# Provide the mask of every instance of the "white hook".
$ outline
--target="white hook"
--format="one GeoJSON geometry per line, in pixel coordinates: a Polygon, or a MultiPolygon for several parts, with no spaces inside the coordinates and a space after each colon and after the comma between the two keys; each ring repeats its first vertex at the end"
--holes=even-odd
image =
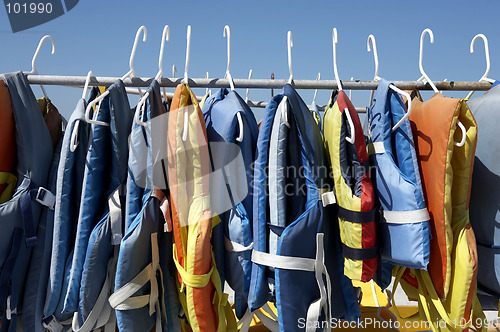
{"type": "MultiPolygon", "coordinates": [[[[209,90],[208,86],[207,86],[205,94],[205,95],[209,94],[207,95],[211,96],[211,90],[209,90]]],[[[210,73],[206,72],[206,79],[209,79],[209,74],[210,73]]]]}
{"type": "Polygon", "coordinates": [[[495,80],[491,79],[487,77],[490,71],[490,61],[489,46],[487,37],[483,34],[477,34],[472,40],[470,46],[470,53],[474,53],[473,47],[474,47],[475,42],[478,38],[482,38],[484,42],[485,55],[486,59],[486,69],[484,74],[481,78],[480,81],[486,81],[491,83],[495,83],[495,80]]]}
{"type": "Polygon", "coordinates": [[[333,62],[335,78],[338,88],[339,91],[343,90],[342,89],[341,81],[340,81],[338,73],[337,64],[337,60],[336,45],[338,42],[337,28],[333,28],[332,32],[333,48],[333,62]]]}
{"type": "Polygon", "coordinates": [[[163,79],[163,64],[164,52],[165,42],[170,40],[169,39],[170,31],[168,25],[165,25],[164,29],[163,29],[159,58],[159,64],[158,62],[159,69],[158,73],[156,76],[156,81],[157,79],[160,84],[162,77],[163,79]]]}
{"type": "Polygon", "coordinates": [[[90,118],[90,113],[94,105],[98,104],[94,113],[94,118],[97,118],[98,112],[99,112],[101,103],[104,98],[108,95],[109,95],[109,90],[107,90],[97,98],[90,102],[87,107],[86,110],[85,114],[85,118],[88,123],[105,126],[109,126],[109,123],[104,122],[96,120],[90,118]]]}
{"type": "Polygon", "coordinates": [[[462,140],[459,142],[454,142],[455,146],[460,147],[461,147],[465,144],[466,138],[467,136],[465,127],[460,120],[459,122],[458,120],[457,124],[461,130],[462,132],[462,140]]]}
{"type": "MultiPolygon", "coordinates": [[[[352,91],[354,90],[350,89],[349,92],[349,100],[352,100],[352,91]]],[[[350,81],[354,81],[354,77],[352,77],[351,76],[350,81]]]]}
{"type": "Polygon", "coordinates": [[[281,113],[283,123],[289,128],[290,128],[290,125],[288,121],[288,97],[285,96],[280,103],[279,107],[280,106],[283,104],[281,103],[285,103],[283,107],[281,107],[281,113]]]}
{"type": "MultiPolygon", "coordinates": [[[[187,30],[187,37],[186,56],[185,66],[184,79],[184,83],[188,84],[188,72],[190,60],[190,54],[191,34],[191,27],[192,26],[188,25],[187,30]]],[[[187,124],[185,124],[185,130],[187,130],[187,124]]]]}
{"type": "MultiPolygon", "coordinates": [[[[247,88],[246,92],[246,96],[245,101],[248,105],[249,97],[249,88],[247,88]]],[[[248,79],[250,80],[252,77],[253,71],[254,70],[250,69],[248,79]]]]}
{"type": "MultiPolygon", "coordinates": [[[[375,38],[373,34],[370,34],[367,40],[367,52],[371,52],[373,47],[373,51],[375,66],[375,70],[374,79],[375,81],[378,76],[379,78],[379,64],[377,47],[375,38]]],[[[371,107],[373,100],[374,94],[374,90],[372,90],[370,94],[370,100],[369,104],[371,107]]]]}
{"type": "Polygon", "coordinates": [[[225,75],[229,81],[230,87],[233,92],[235,90],[234,83],[234,82],[230,73],[231,61],[231,38],[230,29],[228,25],[227,24],[224,28],[223,33],[223,37],[228,39],[227,40],[227,67],[225,75]]]}
{"type": "Polygon", "coordinates": [[[176,76],[177,69],[175,64],[173,64],[172,67],[172,77],[175,78],[176,76]]]}
{"type": "Polygon", "coordinates": [[[290,31],[288,31],[287,36],[287,42],[288,60],[288,64],[290,76],[289,77],[288,84],[290,84],[293,82],[293,78],[292,59],[291,50],[293,46],[293,39],[292,32],[290,31]]]}
{"type": "Polygon", "coordinates": [[[377,77],[378,77],[379,71],[379,65],[378,54],[375,37],[374,36],[373,34],[370,34],[367,41],[367,51],[370,52],[372,51],[372,46],[373,48],[374,59],[375,65],[375,71],[374,78],[377,77]]]}
{"type": "MultiPolygon", "coordinates": [[[[470,44],[470,54],[474,53],[474,46],[475,42],[478,38],[482,38],[484,42],[485,55],[486,59],[486,69],[484,75],[480,78],[479,82],[484,81],[491,83],[495,82],[496,81],[487,77],[490,71],[490,61],[489,46],[487,37],[483,34],[477,34],[472,40],[470,44]]],[[[466,99],[470,98],[474,92],[475,91],[471,91],[467,96],[466,99]]]]}
{"type": "Polygon", "coordinates": [[[89,71],[85,82],[84,87],[82,94],[82,99],[85,99],[89,85],[91,76],[93,75],[92,71],[89,71]]]}
{"type": "MultiPolygon", "coordinates": [[[[36,68],[36,61],[40,52],[42,46],[45,41],[46,40],[50,40],[52,45],[52,49],[51,54],[54,54],[56,49],[54,40],[50,35],[46,35],[40,39],[38,46],[32,59],[32,68],[31,72],[25,74],[33,74],[37,76],[38,72],[36,68]]],[[[40,87],[45,98],[48,98],[45,90],[43,86],[41,84],[40,87]]]]}
{"type": "MultiPolygon", "coordinates": [[[[130,76],[135,78],[135,71],[133,65],[134,60],[137,47],[140,37],[141,32],[144,32],[143,41],[144,42],[146,42],[147,38],[147,30],[145,26],[141,26],[136,33],[129,61],[129,65],[130,69],[121,79],[123,80],[130,76]]],[[[139,94],[142,96],[142,91],[140,87],[138,87],[139,94]]]]}
{"type": "Polygon", "coordinates": [[[422,61],[423,63],[423,44],[425,35],[428,33],[430,37],[430,43],[433,44],[434,42],[434,38],[432,30],[428,28],[426,28],[422,33],[420,39],[419,61],[419,69],[422,76],[420,79],[425,79],[426,82],[430,84],[435,93],[439,93],[439,91],[435,85],[431,80],[429,77],[425,72],[423,68],[422,61]]]}
{"type": "Polygon", "coordinates": [[[239,136],[235,139],[239,142],[242,142],[243,140],[244,130],[243,123],[241,115],[241,112],[239,112],[236,114],[239,128],[239,136]]]}
{"type": "Polygon", "coordinates": [[[76,120],[75,123],[75,125],[72,132],[70,143],[70,151],[73,152],[75,151],[79,143],[78,136],[78,131],[80,120],[76,120]]]}
{"type": "MultiPolygon", "coordinates": [[[[315,103],[317,95],[318,89],[315,89],[314,95],[313,97],[313,101],[311,102],[315,103]]],[[[319,73],[318,72],[316,80],[320,80],[321,74],[319,73]]]]}
{"type": "Polygon", "coordinates": [[[402,90],[391,84],[390,88],[400,94],[405,96],[407,100],[408,106],[407,112],[406,113],[396,124],[392,129],[393,133],[410,115],[412,111],[412,99],[410,95],[406,92],[402,90]]]}
{"type": "Polygon", "coordinates": [[[345,108],[344,111],[348,120],[349,125],[351,129],[351,137],[345,137],[346,141],[352,144],[356,143],[355,142],[355,129],[350,113],[348,108],[345,108]]]}

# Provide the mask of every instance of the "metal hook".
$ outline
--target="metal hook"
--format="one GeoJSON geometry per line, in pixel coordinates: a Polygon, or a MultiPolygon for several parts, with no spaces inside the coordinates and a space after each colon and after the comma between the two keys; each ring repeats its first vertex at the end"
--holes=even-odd
{"type": "Polygon", "coordinates": [[[433,44],[434,42],[434,38],[432,30],[428,28],[426,28],[422,33],[420,39],[419,61],[419,69],[422,76],[419,80],[424,79],[431,86],[435,93],[439,93],[439,91],[435,85],[429,77],[425,72],[423,68],[422,61],[423,63],[423,46],[424,38],[426,34],[429,34],[430,38],[430,43],[433,44]]]}
{"type": "Polygon", "coordinates": [[[290,31],[288,31],[287,36],[287,42],[288,60],[288,64],[290,76],[288,82],[288,84],[291,84],[293,81],[293,76],[292,61],[291,50],[293,46],[293,39],[292,32],[290,31]]]}
{"type": "Polygon", "coordinates": [[[340,91],[342,90],[342,86],[339,78],[337,66],[337,60],[336,45],[338,42],[337,28],[333,28],[332,30],[333,50],[333,62],[335,78],[338,88],[339,92],[340,91]]]}

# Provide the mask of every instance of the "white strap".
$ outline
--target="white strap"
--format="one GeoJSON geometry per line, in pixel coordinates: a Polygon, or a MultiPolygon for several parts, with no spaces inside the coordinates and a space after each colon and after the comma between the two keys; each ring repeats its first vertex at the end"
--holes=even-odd
{"type": "Polygon", "coordinates": [[[49,208],[49,209],[54,210],[56,199],[55,195],[53,194],[47,189],[43,187],[39,187],[36,195],[35,200],[36,201],[42,205],[49,208]]]}
{"type": "Polygon", "coordinates": [[[249,245],[248,246],[244,246],[236,242],[229,240],[226,236],[225,238],[225,249],[228,251],[237,252],[241,252],[248,251],[253,249],[253,242],[249,245]]]}
{"type": "Polygon", "coordinates": [[[386,152],[383,142],[372,142],[367,145],[367,150],[369,155],[376,154],[382,154],[386,152]]]}
{"type": "Polygon", "coordinates": [[[383,216],[382,221],[387,223],[402,224],[415,223],[428,221],[430,218],[427,210],[428,209],[424,208],[419,210],[405,211],[389,211],[383,210],[383,216]]]}
{"type": "Polygon", "coordinates": [[[116,270],[117,258],[118,254],[116,251],[115,254],[108,263],[106,279],[97,299],[95,304],[84,323],[79,328],[79,318],[78,311],[74,313],[72,323],[72,328],[74,332],[89,332],[95,329],[103,327],[107,325],[116,325],[115,317],[110,313],[113,311],[107,300],[109,295],[112,290],[112,285],[116,270]]]}
{"type": "Polygon", "coordinates": [[[156,311],[157,331],[161,330],[161,313],[159,303],[159,294],[156,273],[159,269],[159,253],[157,239],[157,233],[152,233],[151,236],[152,258],[152,262],[147,266],[132,280],[113,293],[109,298],[109,302],[112,307],[117,310],[130,310],[143,307],[149,304],[149,313],[151,317],[156,311]],[[150,282],[150,295],[132,296],[148,282],[150,282]]]}
{"type": "Polygon", "coordinates": [[[315,267],[315,259],[313,259],[298,257],[275,255],[254,250],[253,249],[251,259],[254,263],[271,267],[275,268],[293,270],[310,271],[314,271],[315,267]]]}
{"type": "Polygon", "coordinates": [[[247,310],[242,318],[238,321],[237,326],[238,327],[240,327],[239,330],[241,332],[248,332],[253,317],[253,313],[250,312],[248,308],[247,309],[247,310]]]}
{"type": "Polygon", "coordinates": [[[332,204],[335,204],[336,202],[335,192],[333,191],[330,191],[326,192],[320,192],[320,200],[322,201],[323,205],[323,207],[325,207],[332,204]]]}
{"type": "Polygon", "coordinates": [[[108,201],[109,211],[109,216],[111,227],[112,236],[111,241],[112,245],[119,245],[122,239],[122,212],[120,199],[119,194],[119,187],[111,196],[108,201]]]}
{"type": "MultiPolygon", "coordinates": [[[[307,271],[314,271],[320,294],[320,298],[311,303],[307,312],[307,326],[312,327],[316,326],[322,312],[324,312],[328,322],[330,322],[331,302],[331,281],[324,262],[324,244],[323,246],[324,237],[324,233],[317,233],[316,238],[316,255],[315,259],[288,256],[274,255],[254,250],[252,252],[252,262],[257,264],[264,265],[280,269],[285,269],[307,271]],[[327,285],[326,289],[324,284],[323,275],[326,275],[327,285]]],[[[260,313],[265,318],[261,318],[258,311],[254,312],[265,325],[264,320],[272,320],[260,313]]],[[[314,329],[309,329],[306,331],[313,331],[314,329]]],[[[266,327],[271,328],[266,325],[266,327]]]]}

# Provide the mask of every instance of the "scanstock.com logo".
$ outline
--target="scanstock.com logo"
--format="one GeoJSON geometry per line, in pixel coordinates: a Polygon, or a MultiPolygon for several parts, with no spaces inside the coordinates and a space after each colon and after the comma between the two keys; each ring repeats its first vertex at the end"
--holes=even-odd
{"type": "Polygon", "coordinates": [[[79,0],[33,0],[29,1],[11,0],[4,0],[5,6],[12,30],[14,33],[35,27],[50,21],[61,16],[73,8],[78,4],[79,0]]]}

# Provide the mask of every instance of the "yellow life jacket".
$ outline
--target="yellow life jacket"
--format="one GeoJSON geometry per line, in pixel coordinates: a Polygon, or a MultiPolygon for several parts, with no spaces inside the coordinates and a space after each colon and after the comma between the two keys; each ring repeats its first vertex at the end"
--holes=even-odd
{"type": "MultiPolygon", "coordinates": [[[[204,118],[195,95],[186,84],[179,84],[176,89],[169,112],[167,147],[168,151],[168,170],[174,240],[173,251],[174,261],[178,271],[179,297],[190,327],[194,331],[205,331],[210,332],[217,331],[236,330],[236,323],[234,315],[228,302],[228,295],[222,292],[221,280],[215,265],[212,248],[210,240],[212,229],[220,220],[217,216],[213,217],[210,206],[209,179],[209,155],[204,118]],[[184,132],[184,124],[187,119],[187,132],[184,132]]],[[[184,326],[184,330],[188,330],[188,326],[184,326]]]]}

